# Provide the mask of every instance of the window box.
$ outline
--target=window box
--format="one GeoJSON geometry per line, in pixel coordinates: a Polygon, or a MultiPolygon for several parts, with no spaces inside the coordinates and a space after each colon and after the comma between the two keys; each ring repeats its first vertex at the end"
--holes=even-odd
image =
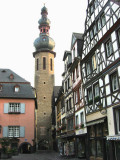
{"type": "Polygon", "coordinates": [[[96,102],[100,101],[100,96],[98,96],[94,98],[94,102],[96,102]]]}
{"type": "Polygon", "coordinates": [[[77,130],[80,128],[79,125],[76,125],[75,128],[77,130]]]}
{"type": "Polygon", "coordinates": [[[92,99],[88,101],[88,105],[89,105],[93,104],[93,100],[92,99]]]}
{"type": "Polygon", "coordinates": [[[20,114],[20,112],[9,112],[9,114],[20,114]]]}
{"type": "Polygon", "coordinates": [[[84,128],[84,124],[81,123],[80,126],[81,129],[84,128]]]}

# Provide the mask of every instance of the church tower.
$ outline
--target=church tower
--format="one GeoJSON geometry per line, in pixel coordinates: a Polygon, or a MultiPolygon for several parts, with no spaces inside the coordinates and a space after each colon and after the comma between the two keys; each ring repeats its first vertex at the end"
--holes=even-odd
{"type": "Polygon", "coordinates": [[[50,24],[50,20],[47,18],[48,12],[47,8],[44,6],[41,10],[41,19],[37,22],[39,23],[39,27],[40,33],[38,38],[34,41],[34,45],[36,50],[33,54],[33,56],[35,59],[35,82],[34,80],[37,96],[38,109],[36,114],[37,120],[37,129],[36,133],[37,139],[38,149],[52,149],[52,145],[51,126],[51,120],[52,106],[51,108],[52,101],[52,97],[54,82],[54,64],[55,52],[53,51],[55,46],[55,44],[54,40],[50,37],[49,36],[50,24]]]}

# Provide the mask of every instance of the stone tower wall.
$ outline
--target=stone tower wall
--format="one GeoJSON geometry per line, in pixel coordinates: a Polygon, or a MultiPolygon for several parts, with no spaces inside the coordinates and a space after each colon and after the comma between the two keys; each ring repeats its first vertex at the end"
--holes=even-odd
{"type": "Polygon", "coordinates": [[[52,99],[53,90],[54,82],[54,54],[52,54],[49,52],[39,52],[41,53],[37,53],[35,57],[35,86],[37,94],[37,101],[38,105],[37,116],[37,141],[42,140],[47,140],[49,143],[49,149],[53,148],[52,147],[51,127],[51,117],[52,109],[51,105],[52,99]],[[43,57],[46,57],[46,70],[43,70],[43,57]],[[52,72],[51,69],[50,64],[50,60],[52,57],[52,62],[53,66],[52,67],[52,72]],[[38,71],[37,68],[37,58],[38,60],[38,71]]]}

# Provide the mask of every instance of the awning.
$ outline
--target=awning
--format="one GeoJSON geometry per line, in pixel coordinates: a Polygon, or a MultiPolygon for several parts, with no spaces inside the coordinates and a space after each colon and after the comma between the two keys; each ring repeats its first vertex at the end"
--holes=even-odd
{"type": "Polygon", "coordinates": [[[103,119],[99,119],[94,121],[87,122],[86,126],[88,127],[89,126],[95,125],[96,124],[103,123],[105,119],[104,117],[103,119]]]}
{"type": "Polygon", "coordinates": [[[111,140],[115,141],[120,140],[120,136],[116,135],[112,136],[107,136],[107,140],[111,140]]]}

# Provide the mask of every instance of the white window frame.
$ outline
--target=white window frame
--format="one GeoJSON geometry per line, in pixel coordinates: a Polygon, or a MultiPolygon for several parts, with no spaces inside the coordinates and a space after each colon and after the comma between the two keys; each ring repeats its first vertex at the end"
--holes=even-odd
{"type": "Polygon", "coordinates": [[[20,137],[20,127],[18,126],[8,126],[8,137],[20,137]]]}
{"type": "Polygon", "coordinates": [[[9,113],[20,113],[20,103],[9,103],[9,113]]]}
{"type": "Polygon", "coordinates": [[[111,76],[111,80],[112,90],[113,92],[119,89],[119,84],[117,72],[113,73],[111,76]]]}
{"type": "Polygon", "coordinates": [[[113,52],[113,49],[111,39],[107,39],[109,40],[105,43],[106,52],[108,58],[113,52]]]}
{"type": "Polygon", "coordinates": [[[95,53],[92,57],[92,69],[95,70],[97,69],[96,57],[95,53]]]}
{"type": "Polygon", "coordinates": [[[87,73],[87,75],[90,75],[91,73],[91,65],[89,61],[86,66],[88,67],[86,67],[87,73]]]}
{"type": "Polygon", "coordinates": [[[95,97],[98,97],[99,95],[99,84],[97,83],[94,87],[94,91],[95,97]]]}
{"type": "Polygon", "coordinates": [[[80,115],[80,120],[81,124],[84,124],[84,112],[81,112],[80,115]]]}
{"type": "Polygon", "coordinates": [[[88,99],[89,101],[93,99],[92,94],[92,88],[89,88],[88,91],[88,99]]]}
{"type": "Polygon", "coordinates": [[[115,113],[116,121],[115,120],[116,124],[116,129],[118,134],[120,134],[120,107],[119,109],[115,109],[115,113]]]}

